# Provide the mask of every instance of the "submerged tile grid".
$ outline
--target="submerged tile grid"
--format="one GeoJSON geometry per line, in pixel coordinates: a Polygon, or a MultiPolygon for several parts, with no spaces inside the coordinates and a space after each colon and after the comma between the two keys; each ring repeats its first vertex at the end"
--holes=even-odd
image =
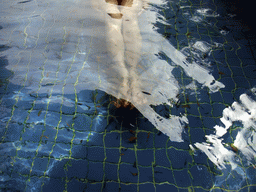
{"type": "MultiPolygon", "coordinates": [[[[252,88],[255,77],[247,73],[245,68],[255,66],[255,62],[250,50],[233,39],[231,35],[219,35],[218,17],[212,17],[211,26],[207,24],[208,18],[204,17],[202,21],[205,25],[195,23],[189,19],[187,12],[196,18],[196,9],[212,6],[214,15],[218,10],[213,1],[209,4],[202,1],[180,1],[179,3],[169,2],[169,9],[163,10],[163,14],[170,14],[168,21],[174,28],[163,26],[165,35],[177,49],[181,49],[191,41],[201,40],[212,44],[216,42],[221,43],[225,46],[213,50],[213,73],[218,81],[230,84],[213,95],[206,88],[193,90],[194,96],[184,87],[194,80],[185,75],[182,69],[180,69],[179,82],[183,90],[180,95],[180,104],[176,110],[184,112],[191,122],[185,129],[187,141],[183,143],[171,143],[167,137],[160,133],[144,118],[140,116],[137,118],[132,132],[115,122],[111,113],[111,105],[102,92],[98,91],[91,92],[91,100],[86,101],[90,107],[85,112],[79,108],[81,93],[77,93],[76,88],[82,68],[78,73],[73,87],[74,95],[65,95],[66,81],[74,65],[77,49],[70,55],[73,59],[68,68],[63,69],[61,60],[54,71],[48,71],[49,64],[47,56],[36,58],[32,51],[34,47],[28,47],[27,37],[29,36],[28,30],[33,20],[21,18],[18,22],[27,22],[27,26],[22,30],[24,51],[31,51],[24,72],[21,86],[15,89],[15,94],[13,94],[12,85],[5,84],[5,91],[1,99],[1,104],[4,109],[4,120],[0,123],[5,126],[1,131],[1,150],[7,154],[1,157],[6,161],[1,166],[1,174],[16,180],[20,179],[25,182],[19,184],[19,190],[29,190],[30,184],[38,180],[41,186],[40,190],[45,191],[51,186],[54,191],[107,191],[111,189],[115,191],[121,190],[134,191],[156,190],[173,191],[230,191],[228,183],[224,184],[220,187],[213,187],[215,177],[222,175],[213,163],[202,154],[198,158],[187,145],[202,140],[205,135],[213,132],[213,126],[217,124],[223,109],[239,98],[240,94],[252,88]],[[29,72],[38,59],[37,66],[41,68],[41,77],[33,95],[25,96],[27,84],[34,80],[29,72]],[[57,96],[51,94],[58,84],[58,78],[64,71],[66,76],[62,84],[60,93],[57,98],[61,103],[52,103],[50,99],[57,96]],[[53,81],[49,83],[49,95],[40,95],[41,86],[45,76],[53,76],[53,81]],[[63,102],[69,102],[71,107],[64,107],[63,102]],[[14,146],[11,151],[7,151],[10,146],[14,146]],[[180,6],[189,6],[181,10],[180,6]],[[72,102],[64,100],[69,97],[72,102]],[[134,137],[133,141],[128,140],[134,137]]],[[[65,54],[62,50],[70,44],[67,43],[69,20],[62,29],[61,53],[57,53],[60,58],[65,54]]],[[[241,191],[248,191],[253,185],[246,178],[246,183],[242,186],[241,191]]],[[[254,171],[252,166],[244,166],[241,159],[241,169],[254,171]]],[[[46,44],[45,49],[55,49],[44,36],[46,44]]],[[[40,37],[40,30],[44,30],[44,21],[40,27],[34,45],[40,37]]],[[[47,28],[49,37],[55,26],[53,25],[47,28]]],[[[75,38],[75,47],[79,47],[79,37],[75,38]]],[[[6,182],[6,188],[10,187],[12,179],[9,179],[10,183],[6,182]]],[[[175,109],[168,108],[169,113],[173,113],[175,109]]],[[[234,127],[229,134],[240,128],[234,127]]],[[[87,24],[82,22],[80,30],[87,24]]],[[[24,59],[20,53],[18,61],[24,59]]],[[[19,63],[15,66],[19,68],[19,63]]]]}

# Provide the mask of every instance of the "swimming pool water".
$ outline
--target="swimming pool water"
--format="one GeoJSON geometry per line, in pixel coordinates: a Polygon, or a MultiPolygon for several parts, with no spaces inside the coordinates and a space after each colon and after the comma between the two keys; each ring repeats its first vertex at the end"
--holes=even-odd
{"type": "Polygon", "coordinates": [[[72,0],[58,1],[16,1],[1,1],[0,48],[1,54],[0,111],[0,191],[142,191],[198,192],[205,191],[256,191],[255,169],[256,165],[255,126],[256,108],[255,95],[256,73],[254,39],[247,24],[238,20],[238,15],[224,8],[221,2],[213,0],[187,0],[179,1],[151,0],[147,8],[136,18],[127,14],[129,18],[136,20],[130,33],[135,33],[134,39],[127,36],[126,47],[124,51],[130,82],[134,82],[136,89],[127,90],[135,94],[139,89],[141,96],[137,99],[119,92],[124,74],[122,68],[108,70],[112,62],[119,63],[119,59],[113,59],[114,52],[107,40],[112,38],[117,45],[118,34],[108,29],[118,24],[112,23],[102,6],[107,4],[103,0],[87,1],[72,0]],[[118,96],[131,102],[131,106],[117,108],[118,96]],[[135,70],[129,63],[132,57],[137,65],[135,70]]]}

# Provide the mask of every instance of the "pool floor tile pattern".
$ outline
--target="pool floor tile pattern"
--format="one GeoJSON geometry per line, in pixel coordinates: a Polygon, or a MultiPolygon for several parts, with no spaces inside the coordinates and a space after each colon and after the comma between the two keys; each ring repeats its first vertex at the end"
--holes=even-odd
{"type": "MultiPolygon", "coordinates": [[[[210,1],[168,1],[168,6],[159,13],[166,18],[166,22],[172,24],[173,29],[157,22],[158,30],[179,50],[188,46],[188,42],[205,41],[210,44],[217,42],[224,46],[213,49],[211,59],[214,78],[227,86],[212,95],[207,88],[198,89],[192,94],[184,87],[194,81],[185,75],[182,69],[177,69],[177,79],[184,90],[180,96],[180,105],[169,108],[162,106],[156,106],[155,110],[165,114],[174,114],[185,113],[190,122],[184,129],[184,142],[180,143],[171,142],[168,137],[160,132],[140,114],[135,111],[136,115],[132,129],[117,123],[113,114],[113,105],[110,104],[111,98],[99,90],[76,93],[69,95],[62,91],[59,96],[50,94],[53,89],[62,89],[67,82],[63,82],[63,86],[54,87],[56,82],[49,84],[50,95],[41,94],[38,87],[33,95],[26,95],[26,86],[29,81],[28,72],[31,67],[29,63],[24,71],[24,85],[19,87],[9,83],[8,79],[12,77],[10,72],[1,67],[1,102],[1,115],[0,130],[1,140],[0,191],[32,191],[33,187],[43,191],[143,191],[199,192],[208,191],[234,191],[235,184],[240,182],[241,176],[237,175],[232,178],[223,178],[223,185],[215,186],[216,178],[220,178],[224,175],[201,151],[194,152],[189,148],[189,144],[205,141],[205,135],[215,132],[213,127],[219,123],[223,109],[229,106],[235,101],[239,101],[239,96],[255,86],[256,82],[255,45],[255,39],[248,35],[243,37],[238,26],[230,27],[228,22],[222,17],[203,17],[198,14],[198,8],[211,8],[213,16],[219,12],[214,0],[210,1]],[[229,34],[222,35],[218,32],[224,26],[229,26],[229,34]],[[47,100],[54,97],[58,102],[53,103],[47,100]],[[201,19],[201,22],[194,22],[190,19],[201,19]]],[[[250,176],[256,173],[253,165],[247,166],[242,163],[241,167],[248,175],[245,180],[236,191],[256,191],[256,180],[250,176]]],[[[64,70],[68,76],[71,68],[63,69],[55,66],[51,71],[54,76],[64,70]]],[[[234,138],[234,134],[241,128],[238,124],[230,130],[230,143],[234,138]]],[[[43,63],[39,66],[43,69],[41,83],[47,74],[47,63],[43,63]]],[[[5,59],[1,57],[1,63],[8,63],[5,59]]],[[[23,18],[24,22],[28,22],[29,27],[29,19],[23,18]]],[[[1,50],[6,48],[1,46],[1,50]]]]}

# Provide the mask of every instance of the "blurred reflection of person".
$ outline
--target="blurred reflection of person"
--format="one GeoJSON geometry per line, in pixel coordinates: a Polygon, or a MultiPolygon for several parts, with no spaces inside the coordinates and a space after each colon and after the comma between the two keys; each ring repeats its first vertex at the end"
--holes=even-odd
{"type": "Polygon", "coordinates": [[[107,26],[108,48],[110,52],[112,58],[112,62],[109,67],[109,70],[112,70],[112,74],[116,74],[111,78],[117,78],[119,86],[120,84],[118,97],[126,100],[138,102],[142,102],[142,94],[139,88],[138,74],[136,70],[137,69],[141,53],[142,39],[138,23],[138,17],[141,12],[147,3],[146,0],[105,0],[106,4],[107,20],[107,26]]]}

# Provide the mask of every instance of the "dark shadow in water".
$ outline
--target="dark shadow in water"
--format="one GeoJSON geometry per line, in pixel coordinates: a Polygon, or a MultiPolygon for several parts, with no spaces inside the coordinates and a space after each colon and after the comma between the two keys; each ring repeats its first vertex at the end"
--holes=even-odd
{"type": "Polygon", "coordinates": [[[110,96],[112,101],[110,103],[110,111],[109,109],[110,114],[116,122],[120,125],[122,125],[122,128],[128,130],[132,129],[131,130],[135,129],[135,125],[137,124],[138,117],[143,117],[141,113],[129,102],[125,100],[121,99],[117,99],[111,96],[110,96]]]}
{"type": "Polygon", "coordinates": [[[218,12],[226,16],[229,21],[231,29],[235,27],[237,30],[241,30],[248,38],[255,38],[256,27],[253,19],[253,14],[255,10],[254,6],[252,6],[252,2],[248,0],[243,1],[237,0],[226,0],[224,1],[218,0],[215,2],[218,8],[218,12]]]}

